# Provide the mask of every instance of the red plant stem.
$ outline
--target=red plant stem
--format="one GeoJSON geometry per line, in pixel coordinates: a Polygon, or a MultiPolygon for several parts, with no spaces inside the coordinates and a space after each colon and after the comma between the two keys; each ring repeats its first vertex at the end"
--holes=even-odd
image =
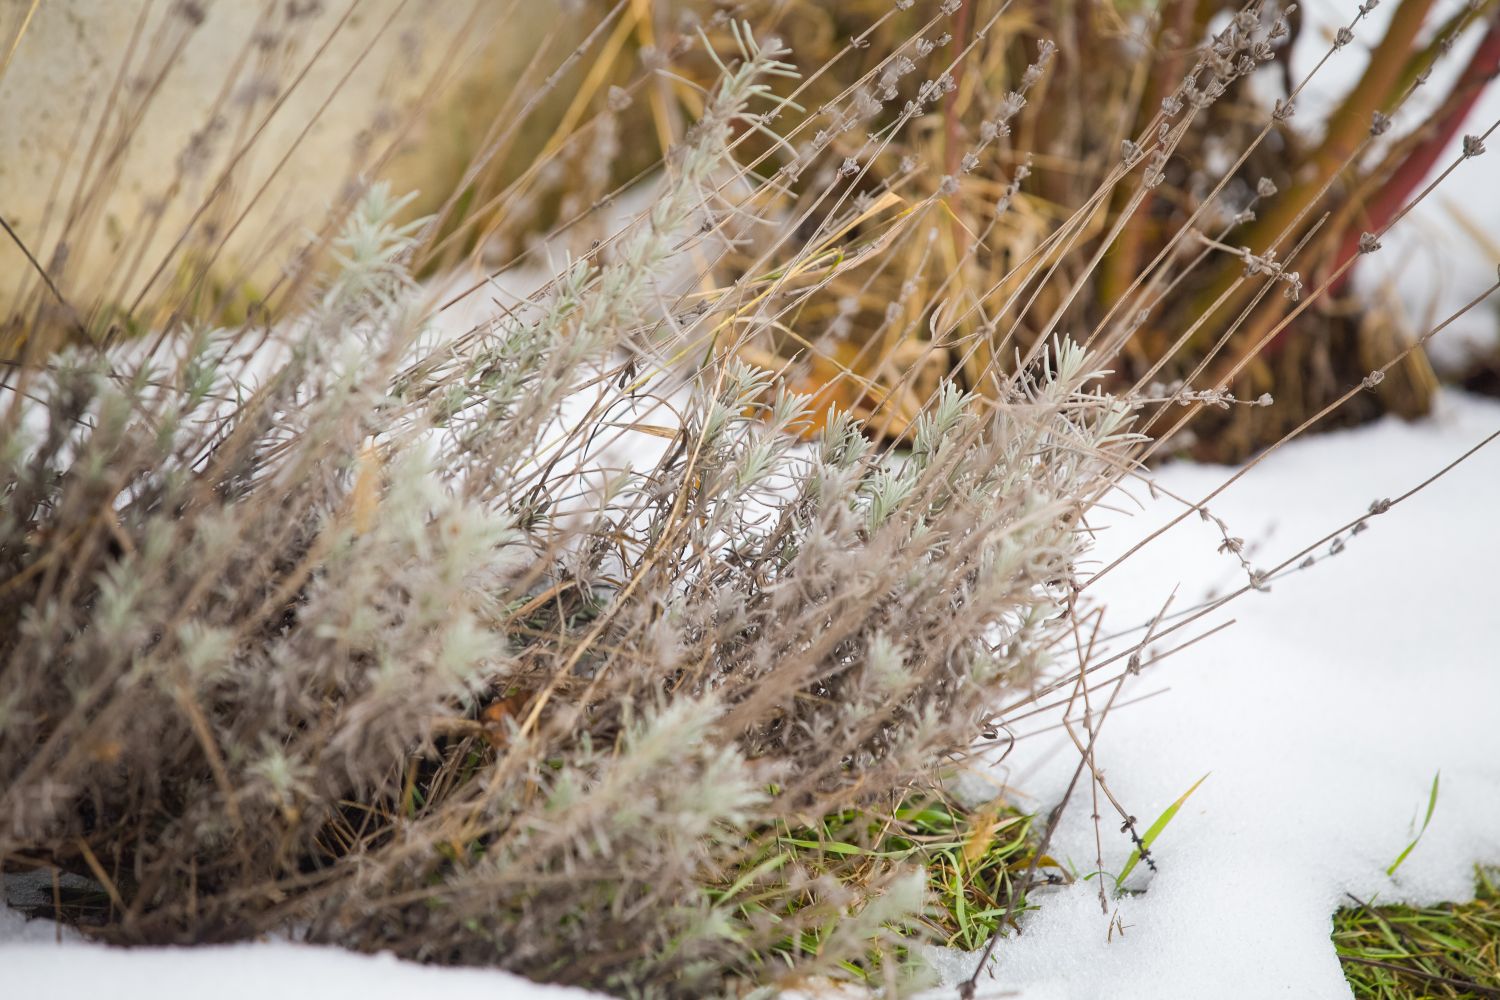
{"type": "MultiPolygon", "coordinates": [[[[1453,93],[1464,95],[1440,117],[1430,124],[1430,134],[1405,159],[1366,204],[1364,215],[1372,232],[1384,228],[1406,204],[1437,163],[1488,84],[1500,73],[1500,18],[1492,18],[1485,34],[1453,88],[1453,93]]],[[[1359,231],[1352,229],[1344,237],[1338,260],[1347,260],[1358,253],[1359,231]]],[[[1330,295],[1342,294],[1358,265],[1350,268],[1330,286],[1330,295]]]]}

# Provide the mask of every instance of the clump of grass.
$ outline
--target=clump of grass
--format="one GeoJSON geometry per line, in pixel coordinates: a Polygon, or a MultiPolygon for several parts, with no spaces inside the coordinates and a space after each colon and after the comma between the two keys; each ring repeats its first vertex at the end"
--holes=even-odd
{"type": "Polygon", "coordinates": [[[1475,898],[1471,902],[1423,907],[1384,905],[1356,900],[1335,914],[1333,940],[1350,986],[1359,1000],[1414,1000],[1419,997],[1486,998],[1500,995],[1500,871],[1478,868],[1475,898]]]}
{"type": "MultiPolygon", "coordinates": [[[[978,951],[998,930],[1017,927],[1019,918],[1029,907],[1022,877],[1031,866],[1037,846],[1034,818],[1001,800],[970,808],[950,800],[934,800],[917,809],[910,806],[896,817],[901,821],[886,837],[891,850],[907,850],[920,859],[927,873],[934,907],[926,916],[936,944],[968,951],[978,951]]],[[[1048,870],[1057,866],[1049,859],[1043,858],[1044,882],[1060,876],[1048,870]]]]}
{"type": "MultiPolygon", "coordinates": [[[[906,800],[895,808],[848,808],[822,817],[816,826],[792,827],[784,824],[764,855],[753,862],[751,868],[806,867],[837,872],[841,878],[857,880],[891,862],[918,865],[925,874],[928,903],[913,919],[913,939],[968,951],[979,950],[1001,927],[1013,927],[1027,907],[1021,877],[1031,864],[1036,844],[1034,818],[1001,799],[969,805],[936,791],[906,800]],[[828,865],[830,861],[851,862],[849,867],[828,865]]],[[[874,978],[866,965],[880,961],[879,955],[845,961],[845,968],[865,979],[874,978]]],[[[809,932],[798,945],[816,952],[830,927],[809,932]]]]}

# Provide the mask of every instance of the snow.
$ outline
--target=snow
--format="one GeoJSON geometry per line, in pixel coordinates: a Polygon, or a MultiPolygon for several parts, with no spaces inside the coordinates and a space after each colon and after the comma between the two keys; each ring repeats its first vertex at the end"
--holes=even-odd
{"type": "Polygon", "coordinates": [[[191,948],[120,949],[76,942],[70,935],[56,944],[54,926],[41,921],[27,922],[18,913],[0,908],[0,994],[9,997],[85,998],[94,1000],[190,1000],[208,996],[223,1000],[312,997],[322,1000],[398,1000],[436,996],[451,1000],[558,1000],[596,996],[584,990],[539,985],[495,970],[436,968],[398,960],[389,954],[369,955],[282,942],[191,948]]]}
{"type": "MultiPolygon", "coordinates": [[[[1500,506],[1500,445],[1497,441],[1345,542],[1343,551],[1242,597],[1155,646],[1165,649],[1233,618],[1235,624],[1128,680],[1119,700],[1166,692],[1114,710],[1102,724],[1096,753],[1107,784],[1143,829],[1205,773],[1208,777],[1156,842],[1157,875],[1140,866],[1127,883],[1143,895],[1110,900],[1106,916],[1094,880],[1040,893],[1022,934],[1001,943],[991,985],[1031,1000],[1074,998],[1349,998],[1330,938],[1332,912],[1356,898],[1420,904],[1472,898],[1474,863],[1500,864],[1500,626],[1490,572],[1500,561],[1500,536],[1490,518],[1500,506]],[[1392,878],[1384,873],[1420,827],[1434,775],[1442,772],[1432,825],[1392,878]]],[[[1398,496],[1500,428],[1500,403],[1448,395],[1434,418],[1413,425],[1395,421],[1300,441],[1276,453],[1208,505],[1247,546],[1252,566],[1271,566],[1367,511],[1372,500],[1398,496]]],[[[1194,514],[1084,591],[1106,606],[1104,634],[1149,621],[1177,586],[1176,610],[1244,585],[1246,575],[1232,555],[1217,553],[1221,533],[1194,514]]],[[[1080,758],[1069,740],[1039,716],[1016,726],[1017,743],[995,778],[1036,798],[1026,804],[1048,810],[1060,799],[1080,758]]],[[[1082,876],[1096,868],[1089,780],[1085,772],[1049,851],[1082,876]]],[[[1176,515],[1183,505],[1138,491],[1145,509],[1098,522],[1100,566],[1176,515]]],[[[1201,501],[1233,470],[1174,464],[1155,477],[1167,491],[1201,501]]],[[[1104,870],[1118,873],[1133,847],[1101,796],[1104,870]]],[[[1095,710],[1109,692],[1103,671],[1089,682],[1095,710]]],[[[974,966],[953,957],[950,974],[974,966]]],[[[1139,635],[1112,643],[1126,649],[1139,635]]]]}

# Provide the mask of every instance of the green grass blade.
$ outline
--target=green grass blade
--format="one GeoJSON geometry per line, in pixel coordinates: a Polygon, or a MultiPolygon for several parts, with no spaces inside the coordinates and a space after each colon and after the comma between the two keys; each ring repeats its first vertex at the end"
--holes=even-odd
{"type": "MultiPolygon", "coordinates": [[[[1148,850],[1184,804],[1209,775],[1207,773],[1201,777],[1160,815],[1151,825],[1141,839],[1143,847],[1148,850]]],[[[1117,886],[1121,885],[1133,870],[1140,860],[1140,848],[1133,851],[1115,882],[1117,886]]]]}
{"type": "Polygon", "coordinates": [[[1415,837],[1386,870],[1387,876],[1392,876],[1418,844],[1429,825],[1434,812],[1439,792],[1440,770],[1435,775],[1430,789],[1428,805],[1423,822],[1415,837]]]}

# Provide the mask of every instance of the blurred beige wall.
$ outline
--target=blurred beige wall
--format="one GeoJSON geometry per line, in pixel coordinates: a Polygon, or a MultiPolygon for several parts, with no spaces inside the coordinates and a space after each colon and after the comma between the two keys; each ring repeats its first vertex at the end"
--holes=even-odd
{"type": "MultiPolygon", "coordinates": [[[[260,291],[275,282],[291,243],[318,228],[350,177],[399,140],[400,149],[381,172],[400,190],[422,189],[429,207],[442,199],[527,63],[539,51],[559,63],[582,32],[559,21],[559,5],[549,0],[217,0],[0,0],[0,212],[81,313],[100,302],[129,306],[150,283],[147,298],[160,297],[173,274],[214,254],[213,283],[224,287],[244,279],[260,291]],[[413,126],[412,109],[436,80],[441,90],[413,126]],[[206,205],[186,242],[173,251],[193,217],[206,205]],[[169,263],[160,280],[150,280],[165,259],[169,263]],[[254,210],[236,224],[254,197],[254,210]]],[[[34,271],[10,239],[0,234],[0,320],[12,313],[21,295],[42,296],[34,271]]]]}

